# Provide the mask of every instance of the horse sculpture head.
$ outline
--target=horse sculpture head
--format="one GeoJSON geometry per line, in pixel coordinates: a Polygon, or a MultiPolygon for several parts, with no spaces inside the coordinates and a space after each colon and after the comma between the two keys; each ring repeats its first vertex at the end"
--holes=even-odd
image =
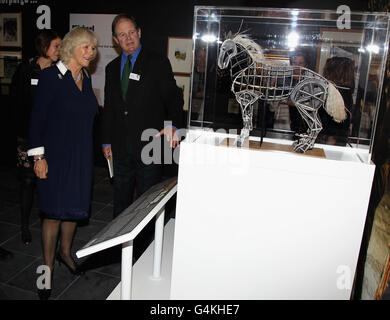
{"type": "Polygon", "coordinates": [[[231,39],[226,39],[222,44],[220,48],[220,51],[218,59],[218,67],[221,69],[225,69],[227,68],[232,57],[234,57],[237,53],[237,47],[235,42],[231,39]]]}
{"type": "Polygon", "coordinates": [[[226,69],[229,65],[229,63],[234,56],[241,63],[238,63],[242,66],[241,62],[248,58],[250,62],[263,63],[265,62],[262,47],[247,35],[243,34],[236,34],[235,36],[231,36],[222,43],[219,54],[218,59],[218,65],[220,69],[226,69]]]}

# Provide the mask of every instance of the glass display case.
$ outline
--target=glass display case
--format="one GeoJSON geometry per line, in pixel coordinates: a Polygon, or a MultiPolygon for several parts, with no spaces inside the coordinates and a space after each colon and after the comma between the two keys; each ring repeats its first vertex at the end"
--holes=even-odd
{"type": "MultiPolygon", "coordinates": [[[[266,65],[278,66],[278,70],[284,70],[283,83],[290,81],[289,86],[294,89],[295,68],[298,66],[335,85],[343,99],[347,117],[340,123],[336,122],[322,108],[318,108],[318,117],[321,122],[321,130],[316,138],[316,143],[357,148],[371,152],[380,101],[388,48],[389,30],[389,15],[385,13],[371,13],[342,11],[290,9],[264,8],[233,8],[196,6],[194,14],[193,45],[194,60],[191,77],[190,106],[188,116],[188,127],[218,130],[224,129],[228,132],[240,132],[244,125],[239,102],[232,89],[233,78],[232,64],[223,70],[218,63],[222,43],[228,39],[241,34],[260,46],[266,65]]],[[[308,122],[304,120],[293,99],[287,94],[281,99],[258,99],[253,103],[251,136],[293,140],[302,133],[307,131],[308,122]]],[[[281,81],[278,75],[276,82],[281,81]]]]}

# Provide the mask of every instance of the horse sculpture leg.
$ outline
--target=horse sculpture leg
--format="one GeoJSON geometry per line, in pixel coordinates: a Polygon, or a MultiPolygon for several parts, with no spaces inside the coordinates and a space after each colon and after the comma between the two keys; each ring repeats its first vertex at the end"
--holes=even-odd
{"type": "Polygon", "coordinates": [[[244,125],[242,129],[239,137],[237,141],[237,146],[241,146],[243,145],[245,140],[249,137],[249,133],[253,128],[252,122],[253,110],[253,105],[242,106],[240,103],[240,105],[242,114],[243,122],[244,125]]]}
{"type": "Polygon", "coordinates": [[[302,153],[306,152],[308,150],[313,148],[316,139],[319,133],[322,129],[322,125],[320,120],[318,116],[318,109],[313,110],[305,105],[297,103],[296,105],[299,112],[302,117],[309,127],[307,133],[301,136],[298,141],[294,142],[294,151],[302,153]]]}
{"type": "Polygon", "coordinates": [[[253,129],[253,125],[252,121],[253,117],[253,106],[254,102],[258,99],[258,96],[254,95],[253,92],[247,91],[242,91],[236,94],[236,100],[239,102],[241,110],[243,122],[243,128],[241,129],[241,133],[237,141],[237,146],[242,146],[247,138],[249,137],[249,132],[253,129]]]}
{"type": "Polygon", "coordinates": [[[307,79],[303,81],[296,86],[291,94],[291,99],[296,106],[301,116],[308,125],[308,129],[306,134],[301,134],[299,139],[294,144],[294,151],[303,153],[312,148],[319,133],[322,129],[322,125],[318,115],[318,109],[325,104],[327,93],[327,86],[325,82],[320,79],[312,78],[314,79],[307,79]]]}

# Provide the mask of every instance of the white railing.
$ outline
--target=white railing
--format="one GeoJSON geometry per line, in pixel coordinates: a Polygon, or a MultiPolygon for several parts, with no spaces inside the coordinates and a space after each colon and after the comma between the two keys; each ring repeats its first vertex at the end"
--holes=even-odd
{"type": "Polygon", "coordinates": [[[121,270],[121,300],[130,300],[132,296],[133,241],[136,237],[151,220],[156,216],[155,227],[154,254],[153,271],[153,279],[160,280],[164,230],[165,205],[177,191],[177,180],[169,179],[151,188],[146,192],[134,203],[126,209],[117,217],[112,221],[90,241],[81,249],[76,252],[76,257],[81,258],[118,245],[122,245],[121,270]]]}

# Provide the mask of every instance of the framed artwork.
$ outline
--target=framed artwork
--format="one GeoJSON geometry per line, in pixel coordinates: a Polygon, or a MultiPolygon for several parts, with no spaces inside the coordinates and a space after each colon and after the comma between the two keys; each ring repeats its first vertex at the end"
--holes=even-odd
{"type": "Polygon", "coordinates": [[[4,77],[4,59],[1,59],[0,57],[0,78],[4,77]]]}
{"type": "Polygon", "coordinates": [[[192,38],[168,37],[168,57],[172,66],[173,72],[176,73],[186,74],[190,74],[192,69],[192,38]]]}
{"type": "Polygon", "coordinates": [[[355,104],[357,97],[357,93],[360,73],[361,61],[361,54],[359,50],[361,47],[363,39],[363,30],[350,30],[328,29],[320,29],[321,42],[318,48],[316,69],[319,74],[323,74],[323,70],[326,63],[327,59],[336,56],[350,58],[353,63],[355,72],[354,73],[355,89],[353,93],[353,101],[355,104]]]}
{"type": "Polygon", "coordinates": [[[284,66],[290,66],[290,52],[289,50],[281,49],[270,49],[266,51],[268,52],[263,54],[266,60],[270,61],[271,64],[274,64],[284,66]]]}
{"type": "Polygon", "coordinates": [[[1,51],[0,54],[0,83],[3,84],[11,84],[12,80],[12,77],[22,58],[22,52],[11,52],[1,51]]]}
{"type": "Polygon", "coordinates": [[[174,77],[176,81],[177,86],[183,91],[183,98],[184,102],[183,109],[184,111],[188,111],[189,107],[190,91],[190,76],[188,75],[175,75],[174,77]]]}
{"type": "Polygon", "coordinates": [[[356,67],[358,66],[360,54],[358,50],[361,46],[362,41],[363,37],[363,30],[350,30],[328,29],[321,29],[321,40],[317,55],[317,64],[316,69],[319,74],[323,74],[323,69],[325,65],[327,59],[336,56],[340,56],[347,57],[354,61],[356,67]]]}
{"type": "Polygon", "coordinates": [[[22,18],[21,13],[2,13],[0,16],[0,46],[7,47],[22,47],[22,18]]]}

